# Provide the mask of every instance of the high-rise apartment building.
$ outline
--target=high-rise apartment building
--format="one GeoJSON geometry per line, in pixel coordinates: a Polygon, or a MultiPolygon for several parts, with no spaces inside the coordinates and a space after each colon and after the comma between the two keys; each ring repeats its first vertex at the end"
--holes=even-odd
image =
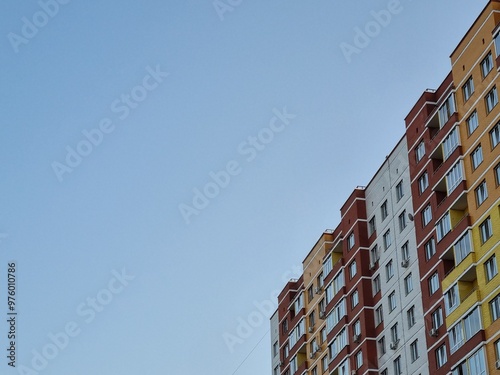
{"type": "Polygon", "coordinates": [[[303,261],[303,276],[287,284],[279,296],[278,309],[272,319],[273,375],[431,374],[473,375],[490,374],[500,369],[500,277],[497,270],[500,253],[500,109],[498,102],[500,55],[500,0],[490,0],[451,55],[451,71],[438,89],[425,91],[406,117],[406,133],[365,188],[356,188],[341,208],[341,221],[334,230],[325,231],[303,261]]]}

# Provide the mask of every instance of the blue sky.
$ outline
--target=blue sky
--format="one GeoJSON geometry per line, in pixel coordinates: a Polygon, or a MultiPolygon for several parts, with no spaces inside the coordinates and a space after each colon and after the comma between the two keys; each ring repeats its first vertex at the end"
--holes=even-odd
{"type": "MultiPolygon", "coordinates": [[[[485,5],[483,0],[333,2],[220,0],[217,11],[212,1],[93,2],[44,0],[0,3],[0,65],[2,114],[0,128],[0,294],[6,294],[7,262],[16,261],[17,289],[17,369],[8,367],[5,357],[0,364],[2,374],[193,374],[201,371],[211,374],[265,374],[271,371],[268,315],[229,349],[223,335],[236,335],[241,322],[264,315],[259,310],[294,272],[323,230],[337,226],[339,209],[354,187],[366,184],[404,133],[404,118],[425,88],[436,88],[450,71],[449,55],[485,5]],[[373,35],[356,46],[357,28],[373,35]],[[39,360],[39,372],[31,361],[43,352],[51,359],[39,360]],[[358,49],[347,57],[340,46],[345,43],[358,49]],[[55,347],[50,337],[60,337],[60,348],[55,347]],[[188,218],[178,208],[190,206],[188,218]]],[[[0,347],[7,347],[7,304],[1,302],[0,347]]]]}

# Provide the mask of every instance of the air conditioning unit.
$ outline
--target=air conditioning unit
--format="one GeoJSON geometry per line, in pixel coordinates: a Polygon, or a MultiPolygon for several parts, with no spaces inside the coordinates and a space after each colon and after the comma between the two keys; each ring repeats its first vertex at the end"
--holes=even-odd
{"type": "Polygon", "coordinates": [[[355,334],[353,337],[353,342],[354,342],[358,343],[360,340],[360,336],[359,334],[355,334]]]}
{"type": "Polygon", "coordinates": [[[315,292],[316,294],[320,294],[322,292],[323,288],[322,286],[319,286],[315,288],[315,292]]]}
{"type": "Polygon", "coordinates": [[[316,353],[317,352],[313,352],[311,353],[310,354],[310,358],[313,359],[315,357],[316,353]]]}
{"type": "Polygon", "coordinates": [[[351,375],[357,375],[357,371],[356,370],[352,370],[351,373],[351,375]]]}
{"type": "Polygon", "coordinates": [[[408,267],[409,263],[409,259],[405,259],[401,262],[401,266],[404,268],[408,267]]]}
{"type": "Polygon", "coordinates": [[[319,314],[319,318],[321,319],[325,319],[325,311],[320,311],[319,314]]]}
{"type": "Polygon", "coordinates": [[[497,360],[496,363],[496,368],[499,369],[500,369],[500,360],[497,360]]]}
{"type": "Polygon", "coordinates": [[[313,333],[314,331],[314,327],[312,326],[310,327],[309,327],[308,331],[309,333],[313,333]]]}
{"type": "Polygon", "coordinates": [[[436,328],[432,328],[429,333],[431,336],[436,337],[438,334],[438,330],[436,328]]]}
{"type": "Polygon", "coordinates": [[[390,349],[392,350],[396,350],[398,346],[399,340],[398,340],[394,342],[391,342],[390,345],[390,349]]]}
{"type": "Polygon", "coordinates": [[[375,267],[375,263],[371,262],[370,261],[369,268],[371,270],[373,270],[375,267]]]}
{"type": "Polygon", "coordinates": [[[321,347],[319,346],[318,346],[315,351],[315,353],[320,352],[321,351],[321,347]]]}
{"type": "Polygon", "coordinates": [[[278,366],[282,367],[283,366],[283,362],[281,360],[278,364],[278,366]]]}

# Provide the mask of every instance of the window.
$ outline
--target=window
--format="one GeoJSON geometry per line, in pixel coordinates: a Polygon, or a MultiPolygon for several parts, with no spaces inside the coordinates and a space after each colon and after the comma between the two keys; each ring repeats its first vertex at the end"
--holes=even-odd
{"type": "Polygon", "coordinates": [[[334,295],[337,294],[340,289],[345,286],[344,279],[344,274],[342,270],[334,277],[333,281],[334,289],[334,295]]]}
{"type": "Polygon", "coordinates": [[[455,310],[459,303],[458,298],[459,297],[458,290],[458,286],[456,283],[447,293],[446,291],[444,298],[445,302],[446,314],[448,315],[453,311],[455,310]]]}
{"type": "Polygon", "coordinates": [[[477,306],[472,312],[467,315],[455,325],[450,329],[449,333],[450,349],[450,353],[456,352],[463,344],[471,339],[481,328],[481,322],[479,309],[477,306]]]}
{"type": "Polygon", "coordinates": [[[429,287],[429,291],[430,295],[434,294],[439,288],[439,282],[437,270],[428,280],[429,287]]]}
{"type": "Polygon", "coordinates": [[[486,362],[485,358],[484,349],[481,348],[472,355],[466,360],[461,363],[452,371],[452,375],[482,375],[486,374],[486,362]]]}
{"type": "Polygon", "coordinates": [[[454,246],[455,261],[455,265],[457,265],[463,261],[472,250],[471,237],[470,231],[469,231],[457,241],[454,246]]]}
{"type": "Polygon", "coordinates": [[[329,352],[330,360],[334,359],[342,349],[346,346],[347,346],[347,333],[346,329],[342,329],[339,334],[335,337],[331,343],[328,348],[329,352]]]}
{"type": "Polygon", "coordinates": [[[478,117],[477,112],[475,109],[474,112],[468,117],[466,121],[467,125],[468,133],[470,135],[477,129],[479,125],[478,122],[478,117]]]}
{"type": "Polygon", "coordinates": [[[472,166],[474,170],[478,168],[478,166],[482,163],[483,159],[483,157],[482,148],[480,144],[471,154],[471,158],[472,166]]]}
{"type": "Polygon", "coordinates": [[[493,60],[491,52],[491,50],[486,57],[482,60],[480,65],[481,67],[482,77],[485,78],[493,68],[493,60]]]}
{"type": "Polygon", "coordinates": [[[326,321],[326,328],[328,334],[338,323],[346,314],[346,305],[345,298],[343,298],[333,309],[328,315],[326,321]]]}
{"type": "Polygon", "coordinates": [[[455,111],[454,95],[450,93],[450,95],[439,109],[439,118],[440,128],[442,128],[447,122],[451,116],[455,111]]]}
{"type": "Polygon", "coordinates": [[[446,138],[444,139],[443,144],[443,148],[444,160],[446,160],[458,146],[459,144],[459,140],[458,127],[454,127],[454,128],[446,138]]]}
{"type": "Polygon", "coordinates": [[[414,341],[410,344],[410,346],[411,362],[415,362],[419,357],[418,348],[418,339],[414,341]]]}
{"type": "Polygon", "coordinates": [[[486,96],[485,99],[485,101],[487,113],[490,113],[496,105],[498,102],[498,96],[496,87],[495,85],[486,96]]]}
{"type": "Polygon", "coordinates": [[[351,308],[353,309],[358,305],[359,301],[359,295],[357,290],[356,290],[352,293],[351,298],[351,308]]]}
{"type": "Polygon", "coordinates": [[[425,145],[423,141],[422,140],[415,150],[416,160],[418,162],[424,157],[425,153],[425,145]]]}
{"type": "Polygon", "coordinates": [[[500,163],[494,167],[494,172],[496,184],[498,187],[500,184],[500,163]]]}
{"type": "Polygon", "coordinates": [[[318,375],[317,368],[318,367],[314,367],[311,372],[311,375],[318,375]]]}
{"type": "Polygon", "coordinates": [[[479,186],[475,189],[475,193],[477,206],[479,206],[486,200],[488,196],[486,182],[484,179],[479,186]]]}
{"type": "Polygon", "coordinates": [[[484,265],[486,274],[487,281],[489,282],[498,273],[496,259],[495,255],[493,255],[486,261],[484,265]]]}
{"type": "Polygon", "coordinates": [[[433,237],[424,245],[424,247],[427,261],[428,260],[436,253],[435,241],[433,237]]]}
{"type": "Polygon", "coordinates": [[[393,362],[394,370],[394,374],[397,375],[401,374],[402,373],[401,366],[401,356],[398,356],[393,362]]]}
{"type": "Polygon", "coordinates": [[[411,272],[407,277],[404,278],[404,283],[406,296],[407,295],[413,290],[412,276],[411,272]]]}
{"type": "Polygon", "coordinates": [[[432,213],[431,208],[429,203],[423,210],[422,213],[422,223],[424,227],[428,225],[430,222],[432,218],[432,213]]]}
{"type": "Polygon", "coordinates": [[[322,288],[324,286],[324,282],[323,273],[322,271],[318,276],[317,278],[317,282],[318,288],[322,288]]]}
{"type": "Polygon", "coordinates": [[[413,305],[409,310],[408,308],[407,314],[408,328],[410,328],[414,326],[416,322],[415,313],[415,308],[413,305]]]}
{"type": "Polygon", "coordinates": [[[386,280],[389,281],[394,275],[394,273],[393,260],[391,259],[386,265],[386,280]]]}
{"type": "Polygon", "coordinates": [[[313,338],[310,344],[310,351],[311,353],[315,353],[317,351],[318,347],[318,345],[316,341],[316,338],[313,338]]]}
{"type": "Polygon", "coordinates": [[[359,319],[354,323],[353,328],[353,335],[361,335],[361,324],[359,319]]]}
{"type": "Polygon", "coordinates": [[[447,345],[443,344],[435,351],[436,357],[437,368],[441,368],[447,361],[446,346],[447,345]]]}
{"type": "Polygon", "coordinates": [[[369,221],[369,236],[371,236],[376,231],[375,216],[373,216],[369,221]]]}
{"type": "Polygon", "coordinates": [[[379,293],[381,289],[380,279],[380,275],[378,275],[374,278],[373,283],[373,293],[374,297],[377,293],[379,293]]]}
{"type": "Polygon", "coordinates": [[[375,313],[375,322],[376,326],[383,322],[383,308],[381,304],[380,306],[376,308],[375,313]]]}
{"type": "MultiPolygon", "coordinates": [[[[276,366],[273,370],[273,375],[279,375],[280,373],[280,366],[276,366]]],[[[316,375],[317,375],[317,373],[313,374],[316,375]]]]}
{"type": "Polygon", "coordinates": [[[319,308],[320,314],[325,312],[325,298],[324,298],[320,300],[319,304],[319,308]]]}
{"type": "Polygon", "coordinates": [[[349,273],[350,279],[353,279],[357,272],[357,268],[356,261],[353,261],[349,266],[349,273]]]}
{"type": "Polygon", "coordinates": [[[452,191],[456,188],[463,179],[463,173],[462,162],[458,161],[452,168],[448,173],[446,176],[447,194],[450,195],[452,191]]]}
{"type": "Polygon", "coordinates": [[[381,375],[388,375],[388,371],[389,370],[385,369],[381,371],[381,375]]]}
{"type": "Polygon", "coordinates": [[[315,311],[312,311],[310,315],[309,316],[309,327],[314,327],[315,325],[315,311]]]}
{"type": "Polygon", "coordinates": [[[300,339],[305,333],[305,324],[304,319],[301,319],[299,323],[293,329],[288,337],[289,337],[289,344],[293,349],[293,347],[300,339]]]}
{"type": "Polygon", "coordinates": [[[388,297],[390,313],[391,312],[397,307],[397,305],[395,291],[393,291],[388,297]]]}
{"type": "Polygon", "coordinates": [[[327,371],[328,369],[328,355],[325,355],[322,359],[321,361],[322,365],[322,371],[323,373],[327,371]]]}
{"type": "Polygon", "coordinates": [[[371,261],[373,265],[379,260],[378,249],[377,245],[376,245],[371,249],[370,250],[370,255],[371,261]]]}
{"type": "Polygon", "coordinates": [[[495,348],[496,358],[498,361],[500,358],[500,340],[497,340],[494,344],[495,348]]]}
{"type": "Polygon", "coordinates": [[[285,319],[282,323],[282,333],[284,334],[288,332],[288,321],[285,319]]]}
{"type": "Polygon", "coordinates": [[[327,332],[326,327],[323,327],[320,332],[321,342],[321,343],[325,343],[327,340],[327,332]]]}
{"type": "Polygon", "coordinates": [[[404,243],[401,248],[401,253],[403,261],[409,261],[410,259],[409,247],[409,243],[408,241],[404,243]]]}
{"type": "Polygon", "coordinates": [[[391,243],[390,229],[388,229],[383,236],[384,246],[384,247],[386,250],[390,247],[391,243]]]}
{"type": "Polygon", "coordinates": [[[355,243],[355,240],[354,233],[351,233],[348,237],[348,249],[350,250],[354,247],[355,243]]]}
{"type": "Polygon", "coordinates": [[[496,321],[500,316],[500,295],[498,295],[490,302],[490,306],[491,316],[492,321],[496,321]]]}
{"type": "Polygon", "coordinates": [[[404,194],[403,189],[403,181],[400,181],[396,186],[396,197],[397,201],[401,200],[404,194]]]}
{"type": "Polygon", "coordinates": [[[398,330],[398,323],[395,323],[391,328],[391,339],[393,343],[397,343],[399,339],[398,330]]]}
{"type": "Polygon", "coordinates": [[[312,302],[311,301],[314,297],[314,293],[313,286],[312,284],[308,289],[308,302],[312,302]]]}
{"type": "Polygon", "coordinates": [[[439,221],[436,225],[437,233],[437,238],[438,242],[448,233],[449,233],[451,229],[451,225],[449,213],[448,211],[439,221]]]}
{"type": "Polygon", "coordinates": [[[332,300],[335,293],[334,294],[334,289],[333,282],[332,282],[326,287],[325,292],[325,298],[326,304],[330,304],[328,303],[332,300]]]}
{"type": "Polygon", "coordinates": [[[356,354],[355,358],[356,364],[356,369],[360,369],[362,367],[363,363],[362,351],[360,351],[356,354]]]}
{"type": "Polygon", "coordinates": [[[284,358],[287,358],[289,355],[289,345],[287,344],[286,343],[283,349],[283,354],[284,358]]]}
{"type": "Polygon", "coordinates": [[[277,356],[279,353],[279,348],[277,340],[275,343],[274,341],[273,348],[273,356],[277,356]]]}
{"type": "Polygon", "coordinates": [[[480,230],[481,242],[483,245],[492,235],[492,229],[491,220],[489,216],[488,218],[481,223],[479,227],[480,230]]]}
{"type": "Polygon", "coordinates": [[[385,338],[385,336],[382,336],[378,341],[378,345],[377,343],[379,356],[380,357],[386,353],[385,338]]]}
{"type": "Polygon", "coordinates": [[[304,306],[303,299],[303,293],[300,293],[294,302],[290,309],[291,310],[293,314],[297,314],[304,306]]]}
{"type": "Polygon", "coordinates": [[[385,219],[388,215],[387,200],[382,204],[381,209],[381,213],[382,221],[385,220],[385,219]]]}
{"type": "Polygon", "coordinates": [[[297,356],[295,356],[291,359],[290,364],[290,370],[291,374],[295,374],[298,368],[298,363],[297,356]]]}
{"type": "Polygon", "coordinates": [[[471,97],[474,92],[474,85],[472,75],[466,82],[462,88],[462,90],[464,101],[465,102],[471,97]]]}
{"type": "Polygon", "coordinates": [[[419,193],[421,194],[426,190],[429,185],[428,174],[427,172],[424,172],[420,177],[418,180],[419,193]]]}
{"type": "Polygon", "coordinates": [[[440,307],[439,307],[431,314],[432,322],[432,328],[437,329],[442,326],[443,322],[442,308],[440,307]]]}
{"type": "Polygon", "coordinates": [[[401,233],[405,228],[407,224],[406,223],[406,210],[402,210],[404,211],[399,215],[398,219],[399,225],[399,229],[401,233]]]}
{"type": "Polygon", "coordinates": [[[333,267],[332,259],[331,255],[329,255],[323,264],[323,273],[322,271],[323,277],[326,277],[331,271],[333,267]]]}
{"type": "Polygon", "coordinates": [[[494,128],[490,131],[490,136],[492,148],[495,148],[498,144],[500,141],[500,123],[497,123],[494,128]]]}
{"type": "Polygon", "coordinates": [[[500,42],[499,33],[497,33],[494,37],[494,42],[496,49],[497,54],[496,52],[496,54],[497,58],[500,54],[500,42]]]}

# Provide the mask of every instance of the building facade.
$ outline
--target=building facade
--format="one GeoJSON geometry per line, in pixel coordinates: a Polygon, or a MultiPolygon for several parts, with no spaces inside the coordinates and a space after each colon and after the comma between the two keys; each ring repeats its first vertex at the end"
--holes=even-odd
{"type": "Polygon", "coordinates": [[[490,374],[500,369],[500,277],[497,272],[500,249],[500,108],[498,102],[500,55],[500,0],[490,0],[451,55],[451,71],[436,90],[425,90],[405,119],[405,134],[366,187],[357,187],[341,208],[341,221],[335,229],[325,231],[303,261],[303,275],[297,280],[290,280],[278,297],[278,308],[272,319],[273,375],[431,374],[473,375],[490,374]]]}

